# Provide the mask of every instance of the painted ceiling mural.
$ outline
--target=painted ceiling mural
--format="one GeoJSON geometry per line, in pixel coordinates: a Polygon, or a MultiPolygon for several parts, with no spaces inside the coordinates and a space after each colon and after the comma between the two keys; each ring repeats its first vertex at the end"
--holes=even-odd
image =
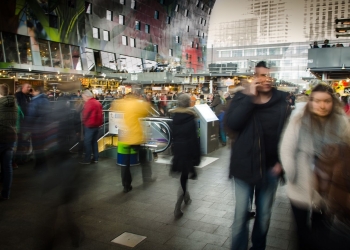
{"type": "Polygon", "coordinates": [[[86,48],[101,51],[112,52],[118,55],[125,55],[165,63],[176,61],[187,67],[192,68],[196,71],[202,69],[206,60],[205,53],[210,15],[208,15],[216,0],[199,1],[203,6],[196,5],[196,0],[169,0],[165,1],[153,0],[137,0],[135,9],[130,8],[131,0],[125,0],[123,5],[120,0],[91,0],[87,1],[79,0],[13,0],[4,2],[0,12],[0,31],[29,36],[33,44],[37,44],[39,39],[80,46],[84,52],[86,48]],[[93,28],[98,29],[99,39],[93,38],[93,28]],[[107,10],[112,12],[111,20],[106,19],[107,10]],[[108,32],[109,36],[107,41],[103,40],[104,32],[108,32]],[[135,39],[135,47],[130,46],[130,38],[135,39]],[[122,44],[123,35],[128,41],[127,45],[122,44]],[[135,25],[138,20],[140,28],[136,29],[135,25]],[[158,10],[158,19],[154,16],[158,10]],[[89,6],[92,12],[87,13],[89,6]],[[158,52],[154,49],[157,44],[158,52]],[[148,32],[145,31],[148,24],[148,32]],[[170,23],[166,22],[170,18],[170,23]]]}

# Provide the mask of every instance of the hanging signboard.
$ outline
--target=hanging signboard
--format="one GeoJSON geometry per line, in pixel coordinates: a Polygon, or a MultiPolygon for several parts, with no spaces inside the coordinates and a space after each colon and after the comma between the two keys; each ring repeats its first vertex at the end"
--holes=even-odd
{"type": "Polygon", "coordinates": [[[204,83],[205,81],[205,77],[204,76],[200,76],[199,79],[199,83],[204,83]]]}
{"type": "Polygon", "coordinates": [[[197,76],[193,76],[195,77],[192,77],[192,82],[193,84],[197,84],[198,83],[198,79],[197,76]]]}

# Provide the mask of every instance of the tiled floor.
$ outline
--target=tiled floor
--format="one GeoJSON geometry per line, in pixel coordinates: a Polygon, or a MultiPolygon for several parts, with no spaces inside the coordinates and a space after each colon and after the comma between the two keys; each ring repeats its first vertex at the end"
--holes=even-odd
{"type": "MultiPolygon", "coordinates": [[[[219,159],[200,169],[198,180],[189,180],[189,189],[193,202],[183,208],[184,216],[176,221],[173,216],[173,212],[179,187],[179,180],[169,176],[169,165],[158,163],[153,163],[153,170],[158,179],[152,183],[142,183],[141,167],[132,167],[133,181],[133,190],[128,194],[123,194],[120,178],[120,170],[113,159],[103,159],[97,164],[77,166],[80,171],[76,182],[80,185],[79,193],[74,199],[72,207],[74,216],[81,229],[85,232],[85,239],[79,249],[131,249],[114,243],[110,242],[124,232],[128,232],[148,237],[133,249],[150,249],[154,250],[171,249],[199,249],[208,250],[229,249],[231,242],[231,226],[233,222],[234,201],[231,182],[228,178],[229,148],[221,148],[207,156],[219,159]]],[[[11,200],[0,202],[0,249],[35,249],[34,244],[38,239],[36,229],[42,216],[55,198],[55,187],[42,195],[42,189],[37,189],[37,183],[44,177],[35,175],[31,164],[27,164],[14,171],[14,179],[11,200]]],[[[291,211],[288,200],[285,195],[284,187],[279,187],[274,208],[267,243],[269,250],[285,249],[290,250],[295,249],[295,234],[293,228],[291,211]]],[[[57,219],[56,223],[45,221],[47,227],[56,228],[55,249],[72,249],[68,235],[63,225],[64,213],[64,206],[57,208],[57,219]]]]}

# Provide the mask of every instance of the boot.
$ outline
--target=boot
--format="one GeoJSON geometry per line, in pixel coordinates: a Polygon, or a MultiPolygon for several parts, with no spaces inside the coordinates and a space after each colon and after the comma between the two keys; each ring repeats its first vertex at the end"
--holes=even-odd
{"type": "Polygon", "coordinates": [[[177,200],[175,208],[174,213],[175,218],[181,217],[183,214],[182,209],[181,211],[181,206],[184,199],[184,195],[180,195],[178,198],[178,200],[177,200]]]}
{"type": "Polygon", "coordinates": [[[191,201],[189,193],[187,190],[184,196],[184,203],[187,205],[191,204],[192,200],[191,201]]]}

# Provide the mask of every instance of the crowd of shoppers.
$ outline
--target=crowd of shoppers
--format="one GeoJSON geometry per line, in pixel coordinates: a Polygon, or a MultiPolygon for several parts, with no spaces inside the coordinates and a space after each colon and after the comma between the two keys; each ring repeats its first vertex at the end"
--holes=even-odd
{"type": "MultiPolygon", "coordinates": [[[[349,120],[345,113],[349,111],[348,98],[344,99],[342,104],[329,85],[320,84],[314,87],[309,96],[282,92],[273,88],[269,69],[264,61],[256,64],[253,81],[241,88],[225,93],[220,90],[206,98],[202,95],[198,98],[193,94],[179,93],[135,95],[131,93],[114,101],[112,93],[107,92],[103,98],[113,100],[111,110],[122,114],[122,121],[119,127],[119,146],[128,151],[126,161],[121,166],[121,178],[125,194],[132,190],[132,176],[130,170],[130,156],[131,150],[139,151],[139,157],[142,168],[142,176],[145,183],[154,181],[140,118],[146,117],[153,106],[164,114],[172,113],[172,151],[174,155],[171,166],[171,174],[180,174],[180,187],[174,210],[174,218],[183,216],[182,204],[189,205],[191,201],[187,183],[189,179],[198,178],[195,168],[201,162],[196,113],[193,108],[196,103],[209,105],[220,120],[219,134],[223,145],[227,143],[226,138],[229,134],[231,147],[229,175],[232,179],[235,204],[231,250],[244,250],[248,249],[249,232],[248,225],[251,218],[251,207],[255,203],[255,217],[251,236],[252,250],[265,249],[275,195],[279,183],[287,182],[287,192],[297,229],[298,249],[341,250],[349,249],[350,222],[350,155],[350,127],[349,120]]],[[[30,137],[37,172],[46,172],[48,164],[46,129],[52,119],[57,122],[58,137],[62,138],[65,132],[65,118],[68,110],[65,101],[59,103],[57,112],[52,112],[49,101],[42,88],[24,84],[15,96],[10,95],[7,84],[0,84],[0,150],[2,190],[0,199],[9,200],[13,171],[12,162],[16,149],[21,143],[26,146],[30,137]],[[61,118],[53,118],[51,114],[59,114],[61,118]]],[[[41,217],[42,223],[37,232],[47,240],[39,242],[41,246],[36,249],[52,249],[52,230],[46,226],[54,223],[59,205],[63,205],[67,209],[66,218],[74,247],[79,245],[84,237],[82,232],[74,221],[69,206],[75,196],[78,171],[71,167],[73,163],[67,155],[68,148],[61,144],[52,156],[55,160],[55,170],[40,182],[43,197],[49,196],[52,189],[59,187],[60,195],[50,201],[49,209],[41,217]]],[[[77,94],[75,106],[76,113],[74,130],[79,141],[84,140],[85,157],[81,164],[97,163],[99,159],[97,142],[99,128],[103,123],[103,107],[90,90],[86,90],[77,94]]]]}

